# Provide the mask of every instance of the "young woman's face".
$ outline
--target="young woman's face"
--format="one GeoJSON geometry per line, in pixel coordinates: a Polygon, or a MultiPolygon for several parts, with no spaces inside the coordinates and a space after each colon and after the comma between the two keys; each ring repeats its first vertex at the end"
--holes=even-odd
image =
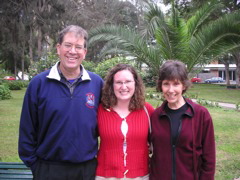
{"type": "Polygon", "coordinates": [[[135,91],[135,83],[133,75],[129,70],[124,70],[117,72],[114,76],[114,92],[116,97],[118,101],[121,101],[130,102],[131,99],[135,91]]]}
{"type": "Polygon", "coordinates": [[[177,80],[163,80],[162,85],[162,92],[165,98],[168,102],[168,106],[173,109],[177,109],[181,107],[185,102],[183,98],[182,93],[185,88],[181,81],[177,80]]]}

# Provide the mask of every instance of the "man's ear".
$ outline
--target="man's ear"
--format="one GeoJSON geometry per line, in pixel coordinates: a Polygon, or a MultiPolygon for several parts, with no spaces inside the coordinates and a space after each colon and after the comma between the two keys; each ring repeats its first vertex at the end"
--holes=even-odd
{"type": "Polygon", "coordinates": [[[60,46],[62,46],[58,43],[56,46],[58,56],[59,54],[60,56],[60,46]]]}

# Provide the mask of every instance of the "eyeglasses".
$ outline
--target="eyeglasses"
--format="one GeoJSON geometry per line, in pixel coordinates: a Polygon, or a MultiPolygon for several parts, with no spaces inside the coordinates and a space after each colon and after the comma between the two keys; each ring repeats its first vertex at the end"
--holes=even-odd
{"type": "Polygon", "coordinates": [[[73,46],[76,52],[80,52],[85,49],[84,46],[79,45],[75,45],[67,43],[64,43],[63,45],[64,49],[68,51],[72,50],[73,46]]]}
{"type": "Polygon", "coordinates": [[[118,81],[114,82],[115,85],[119,86],[119,87],[123,85],[127,86],[130,85],[136,81],[131,81],[129,80],[124,82],[118,81]]]}

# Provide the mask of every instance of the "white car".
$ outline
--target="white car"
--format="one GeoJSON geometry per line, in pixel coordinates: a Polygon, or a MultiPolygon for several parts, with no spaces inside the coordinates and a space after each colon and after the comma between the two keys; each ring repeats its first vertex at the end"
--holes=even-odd
{"type": "Polygon", "coordinates": [[[211,77],[213,78],[207,79],[206,78],[205,83],[217,83],[224,82],[223,78],[219,77],[211,77]]]}

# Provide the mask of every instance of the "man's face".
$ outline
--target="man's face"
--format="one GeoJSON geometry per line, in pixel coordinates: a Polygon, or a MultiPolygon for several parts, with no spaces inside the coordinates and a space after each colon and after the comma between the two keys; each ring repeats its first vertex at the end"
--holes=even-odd
{"type": "Polygon", "coordinates": [[[82,62],[85,58],[87,51],[85,47],[84,46],[84,42],[85,42],[84,38],[78,35],[77,35],[73,32],[69,32],[64,36],[62,44],[57,44],[57,52],[60,58],[60,68],[63,68],[68,71],[73,71],[77,70],[82,62]]]}

